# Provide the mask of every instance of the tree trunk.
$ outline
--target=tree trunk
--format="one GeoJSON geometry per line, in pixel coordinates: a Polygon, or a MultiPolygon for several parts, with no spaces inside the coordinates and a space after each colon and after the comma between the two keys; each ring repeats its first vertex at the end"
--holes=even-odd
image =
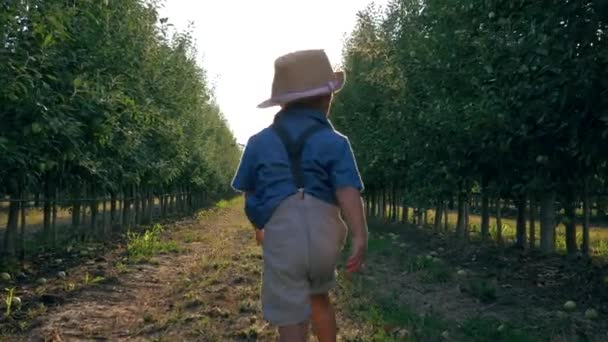
{"type": "Polygon", "coordinates": [[[393,202],[392,193],[390,189],[389,190],[387,193],[387,215],[386,218],[388,219],[386,220],[390,222],[392,217],[392,208],[393,210],[392,203],[393,202]]]}
{"type": "Polygon", "coordinates": [[[577,251],[576,242],[576,223],[575,210],[574,197],[571,192],[566,198],[564,203],[565,215],[565,234],[567,255],[571,256],[575,255],[577,251]]]}
{"type": "Polygon", "coordinates": [[[169,195],[163,195],[163,218],[165,218],[169,213],[169,195]]]}
{"type": "Polygon", "coordinates": [[[408,208],[406,202],[406,198],[405,194],[402,194],[401,201],[401,215],[400,220],[403,224],[407,223],[408,212],[408,208]]]}
{"type": "Polygon", "coordinates": [[[434,228],[433,228],[435,232],[439,232],[441,225],[442,215],[443,215],[442,211],[443,203],[440,201],[438,201],[438,202],[435,209],[434,226],[434,228]]]}
{"type": "Polygon", "coordinates": [[[536,230],[535,223],[537,212],[537,205],[534,199],[530,199],[529,210],[529,219],[530,223],[529,238],[529,245],[531,249],[536,248],[536,230]]]}
{"type": "Polygon", "coordinates": [[[176,214],[177,212],[177,196],[178,195],[174,194],[171,197],[171,212],[172,214],[176,214]]]}
{"type": "Polygon", "coordinates": [[[43,216],[43,238],[45,244],[50,242],[51,218],[51,196],[52,198],[51,190],[51,186],[50,181],[47,175],[44,182],[44,193],[43,216]]]}
{"type": "Polygon", "coordinates": [[[469,197],[465,197],[464,210],[464,236],[467,240],[469,238],[470,230],[470,204],[468,198],[469,197]]]}
{"type": "Polygon", "coordinates": [[[109,234],[109,230],[107,210],[107,200],[105,196],[103,197],[102,212],[103,212],[102,219],[102,232],[103,236],[108,236],[109,234]]]}
{"type": "Polygon", "coordinates": [[[80,228],[82,232],[82,237],[84,238],[87,234],[87,207],[91,204],[87,201],[88,197],[88,193],[85,193],[85,198],[82,203],[81,210],[82,215],[81,220],[80,228]]]}
{"type": "Polygon", "coordinates": [[[147,216],[148,208],[148,195],[146,191],[142,191],[140,192],[141,210],[141,223],[145,224],[149,223],[147,221],[148,214],[147,216]]]}
{"type": "Polygon", "coordinates": [[[540,249],[546,253],[551,253],[555,251],[555,191],[547,191],[542,195],[540,203],[540,249]]]}
{"type": "Polygon", "coordinates": [[[14,200],[9,203],[8,219],[4,239],[4,253],[10,258],[14,258],[16,255],[16,242],[18,227],[19,208],[20,204],[19,202],[15,200],[17,196],[11,196],[10,198],[14,200]]]}
{"type": "Polygon", "coordinates": [[[20,206],[21,212],[20,232],[19,241],[20,259],[22,263],[25,259],[25,253],[26,255],[25,246],[25,240],[26,218],[26,212],[28,204],[28,202],[26,201],[22,201],[20,206]]]}
{"type": "Polygon", "coordinates": [[[148,223],[151,223],[153,219],[153,212],[155,209],[155,198],[153,193],[151,191],[148,196],[148,214],[147,212],[148,217],[147,219],[148,223]]]}
{"type": "Polygon", "coordinates": [[[56,223],[57,222],[58,200],[58,190],[56,187],[54,195],[54,199],[52,209],[52,214],[51,235],[51,242],[54,249],[57,245],[58,241],[58,235],[56,223]]]}
{"type": "Polygon", "coordinates": [[[129,209],[131,201],[132,200],[128,197],[130,196],[129,191],[125,190],[123,191],[122,216],[122,230],[127,229],[130,227],[129,222],[130,224],[129,218],[129,214],[130,210],[129,209]]]}
{"type": "Polygon", "coordinates": [[[193,200],[192,193],[190,189],[187,190],[186,198],[187,204],[186,202],[187,210],[189,213],[193,213],[194,212],[193,205],[193,200]]]}
{"type": "Polygon", "coordinates": [[[71,228],[76,235],[79,231],[80,226],[81,222],[81,213],[80,192],[81,194],[80,189],[78,183],[76,186],[77,188],[74,193],[73,196],[74,200],[72,208],[72,221],[71,228]]]}
{"type": "Polygon", "coordinates": [[[383,188],[382,195],[382,201],[380,209],[380,218],[384,220],[385,218],[386,220],[386,209],[387,197],[387,193],[385,188],[383,188]]]}
{"type": "Polygon", "coordinates": [[[391,200],[392,210],[391,221],[394,222],[398,221],[397,220],[397,216],[398,212],[397,213],[398,208],[397,203],[397,194],[396,187],[393,183],[392,190],[392,202],[391,200]]]}
{"type": "MultiPolygon", "coordinates": [[[[370,191],[366,196],[367,203],[366,212],[366,216],[369,218],[373,217],[373,192],[370,191]]],[[[197,206],[196,203],[197,196],[195,195],[193,195],[193,206],[195,207],[197,206]]]]}
{"type": "Polygon", "coordinates": [[[590,208],[588,188],[588,181],[586,178],[585,180],[583,192],[583,224],[582,241],[581,250],[584,256],[590,256],[590,238],[589,234],[590,224],[590,208]]]}
{"type": "Polygon", "coordinates": [[[490,235],[489,230],[490,217],[489,204],[489,200],[486,189],[482,189],[481,218],[481,233],[482,241],[487,241],[490,235]]]}
{"type": "Polygon", "coordinates": [[[444,211],[443,209],[444,217],[444,230],[446,233],[449,229],[449,215],[448,204],[446,201],[444,204],[444,211]]]}
{"type": "Polygon", "coordinates": [[[429,210],[425,209],[423,211],[423,221],[425,226],[428,226],[428,211],[429,210]]]}
{"type": "Polygon", "coordinates": [[[92,201],[90,202],[91,220],[91,227],[90,232],[91,230],[91,235],[94,235],[99,233],[98,226],[98,206],[99,204],[95,197],[94,193],[90,193],[92,194],[92,201]]]}
{"type": "Polygon", "coordinates": [[[112,227],[117,223],[118,219],[116,214],[117,204],[116,193],[112,191],[110,194],[110,226],[112,227]]]}
{"type": "Polygon", "coordinates": [[[502,244],[503,243],[502,230],[502,205],[501,200],[499,197],[496,201],[496,239],[498,244],[502,244]]]}
{"type": "Polygon", "coordinates": [[[136,227],[141,221],[141,196],[137,187],[135,187],[134,190],[134,198],[135,196],[134,203],[135,217],[134,217],[136,227]]]}
{"type": "Polygon", "coordinates": [[[457,216],[457,225],[456,229],[458,237],[463,239],[466,237],[465,232],[465,203],[464,196],[465,195],[460,192],[459,191],[457,202],[458,211],[457,216]]]}
{"type": "Polygon", "coordinates": [[[525,219],[526,204],[527,200],[525,196],[521,196],[517,201],[517,212],[516,235],[516,247],[523,249],[526,247],[526,217],[525,219]]]}
{"type": "Polygon", "coordinates": [[[164,196],[161,192],[161,195],[159,197],[160,213],[160,217],[163,218],[164,218],[165,214],[165,205],[164,196]]]}

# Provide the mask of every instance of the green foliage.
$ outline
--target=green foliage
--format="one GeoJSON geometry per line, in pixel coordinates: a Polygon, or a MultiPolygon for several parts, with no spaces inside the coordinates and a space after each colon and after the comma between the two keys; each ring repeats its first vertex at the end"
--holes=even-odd
{"type": "MultiPolygon", "coordinates": [[[[182,191],[204,193],[209,201],[230,193],[229,181],[240,155],[240,150],[216,103],[204,69],[197,64],[195,46],[190,32],[171,32],[168,20],[158,16],[159,1],[126,0],[122,1],[49,1],[5,1],[0,7],[0,82],[0,195],[15,197],[41,194],[45,197],[59,196],[63,198],[100,197],[107,194],[122,194],[126,197],[182,191]]],[[[6,253],[15,255],[15,227],[10,225],[5,243],[6,253]]]]}
{"type": "Polygon", "coordinates": [[[147,261],[152,257],[160,253],[179,252],[180,248],[175,241],[164,241],[162,238],[162,234],[163,230],[160,224],[156,224],[151,228],[142,233],[129,232],[127,236],[127,251],[128,257],[131,262],[136,262],[147,261]]]}
{"type": "Polygon", "coordinates": [[[493,197],[515,199],[519,196],[539,197],[557,189],[582,195],[584,181],[590,181],[605,190],[605,174],[608,153],[599,147],[608,143],[608,82],[608,23],[605,19],[608,7],[592,1],[482,1],[392,0],[384,11],[372,6],[359,13],[357,26],[345,43],[342,63],[349,77],[345,87],[336,98],[332,118],[337,128],[350,137],[368,192],[368,199],[380,197],[395,188],[399,198],[389,198],[414,207],[429,208],[461,196],[464,202],[471,191],[482,191],[493,197]]]}

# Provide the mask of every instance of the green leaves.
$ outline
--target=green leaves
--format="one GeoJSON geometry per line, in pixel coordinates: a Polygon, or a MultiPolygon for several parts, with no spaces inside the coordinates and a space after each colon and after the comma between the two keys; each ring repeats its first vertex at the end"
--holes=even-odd
{"type": "Polygon", "coordinates": [[[0,92],[0,164],[2,183],[18,179],[24,174],[33,179],[32,191],[40,187],[45,176],[61,178],[66,183],[73,181],[104,185],[95,190],[130,188],[134,185],[156,189],[188,186],[213,185],[216,191],[229,189],[229,180],[240,156],[232,135],[218,108],[211,101],[213,95],[205,78],[205,72],[194,60],[194,46],[189,32],[177,32],[170,38],[159,33],[156,7],[136,0],[106,1],[85,1],[76,6],[63,2],[36,1],[6,3],[8,23],[0,28],[3,49],[0,55],[0,82],[3,86],[0,92]]]}
{"type": "Polygon", "coordinates": [[[559,182],[569,183],[587,176],[607,161],[608,154],[592,147],[608,144],[608,120],[603,114],[608,103],[608,93],[605,80],[608,76],[608,24],[598,8],[591,1],[575,2],[523,3],[484,1],[474,5],[462,0],[448,4],[438,0],[425,1],[423,9],[417,1],[393,0],[382,17],[373,7],[359,14],[359,23],[344,47],[344,65],[350,80],[336,99],[332,117],[337,127],[350,137],[367,185],[381,188],[393,184],[406,184],[410,191],[432,198],[441,188],[454,190],[457,183],[474,185],[479,179],[487,179],[500,192],[540,191],[559,182]]]}

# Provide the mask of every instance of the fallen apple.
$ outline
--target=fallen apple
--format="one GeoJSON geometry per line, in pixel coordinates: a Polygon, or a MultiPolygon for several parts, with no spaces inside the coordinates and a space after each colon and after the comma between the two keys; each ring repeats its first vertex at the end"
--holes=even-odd
{"type": "Polygon", "coordinates": [[[571,301],[567,301],[564,305],[564,309],[568,311],[572,311],[576,309],[576,304],[575,302],[570,300],[571,301]]]}
{"type": "Polygon", "coordinates": [[[590,308],[585,311],[585,317],[588,319],[596,319],[598,317],[598,313],[595,309],[591,308],[590,308]]]}

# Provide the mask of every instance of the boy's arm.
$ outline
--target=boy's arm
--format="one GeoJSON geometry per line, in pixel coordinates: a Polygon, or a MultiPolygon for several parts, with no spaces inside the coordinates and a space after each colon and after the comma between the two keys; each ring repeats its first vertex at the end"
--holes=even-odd
{"type": "Polygon", "coordinates": [[[368,236],[367,225],[363,207],[363,203],[360,194],[359,190],[353,187],[344,187],[336,190],[336,197],[352,236],[352,250],[351,255],[347,261],[346,268],[348,272],[356,272],[360,270],[363,264],[367,247],[368,236]]]}
{"type": "Polygon", "coordinates": [[[332,168],[331,173],[337,201],[349,228],[352,239],[352,252],[346,266],[347,272],[356,272],[360,270],[363,264],[367,247],[367,224],[362,199],[360,193],[363,189],[363,184],[361,179],[353,152],[348,139],[344,139],[341,144],[335,144],[338,150],[332,163],[332,168]]]}
{"type": "MultiPolygon", "coordinates": [[[[261,229],[256,228],[252,222],[252,227],[254,228],[255,232],[255,238],[257,242],[258,245],[262,245],[263,244],[264,236],[264,232],[263,228],[261,229]]],[[[243,195],[245,200],[248,198],[246,197],[253,195],[253,192],[244,192],[243,195]]]]}
{"type": "MultiPolygon", "coordinates": [[[[255,191],[255,176],[254,171],[255,165],[254,154],[252,146],[253,137],[248,140],[236,173],[232,183],[234,189],[243,193],[244,200],[247,201],[247,197],[253,195],[255,191]]],[[[255,234],[258,244],[263,243],[263,230],[257,228],[252,224],[256,232],[255,234]]]]}

